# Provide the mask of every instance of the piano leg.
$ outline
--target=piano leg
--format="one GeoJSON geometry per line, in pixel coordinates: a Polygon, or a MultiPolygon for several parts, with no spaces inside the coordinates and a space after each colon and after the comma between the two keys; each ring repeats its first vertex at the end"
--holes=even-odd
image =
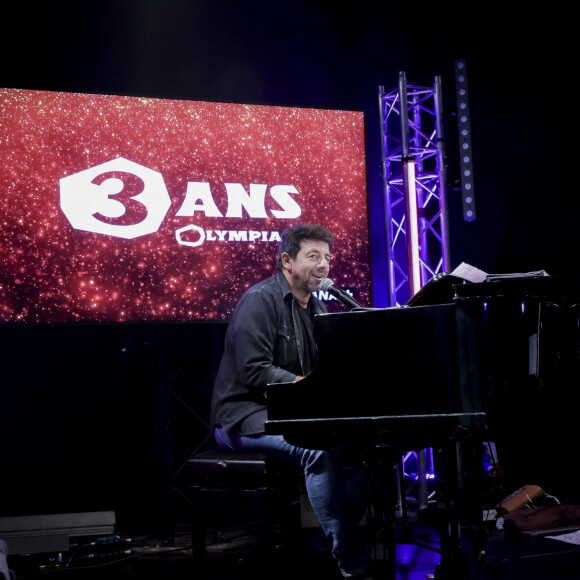
{"type": "MultiPolygon", "coordinates": [[[[399,476],[397,469],[400,459],[401,451],[387,447],[378,447],[372,454],[365,454],[365,467],[368,473],[370,506],[369,510],[371,529],[375,531],[375,541],[373,545],[373,558],[376,578],[395,580],[397,575],[396,550],[397,539],[395,514],[397,505],[397,480],[399,476]]],[[[467,580],[470,576],[469,560],[461,549],[461,534],[460,529],[461,501],[459,493],[460,484],[458,478],[458,456],[454,441],[439,449],[440,485],[437,506],[440,549],[434,548],[416,538],[410,528],[406,528],[405,544],[411,542],[441,554],[441,560],[434,572],[434,577],[438,580],[467,580]]],[[[405,521],[406,506],[401,504],[402,514],[405,521]]]]}
{"type": "MultiPolygon", "coordinates": [[[[415,537],[410,527],[406,528],[403,543],[412,543],[440,554],[441,558],[434,571],[434,579],[439,580],[468,580],[472,578],[471,567],[472,559],[468,558],[469,547],[462,540],[462,526],[473,527],[480,524],[481,516],[481,436],[461,433],[459,437],[453,436],[443,437],[433,449],[436,455],[435,462],[438,481],[435,510],[439,535],[440,545],[439,550],[415,537]]],[[[401,457],[401,449],[394,447],[379,445],[369,451],[362,452],[369,483],[369,504],[370,527],[374,533],[373,556],[376,578],[395,580],[397,571],[396,554],[397,536],[396,532],[397,488],[399,474],[396,469],[401,457]]],[[[406,506],[402,501],[400,514],[406,526],[406,506]]]]}
{"type": "Polygon", "coordinates": [[[371,529],[375,531],[375,540],[373,544],[373,565],[376,578],[396,580],[396,539],[395,534],[396,476],[395,472],[397,461],[391,449],[379,447],[369,454],[365,452],[365,467],[368,473],[369,489],[369,512],[371,529]]]}
{"type": "Polygon", "coordinates": [[[461,531],[461,526],[464,514],[469,516],[471,511],[463,484],[463,478],[464,468],[462,464],[462,443],[452,440],[440,446],[438,450],[438,458],[440,482],[438,492],[437,506],[439,515],[439,530],[441,553],[441,560],[435,571],[434,576],[436,580],[466,580],[471,578],[470,561],[462,548],[461,531]]]}

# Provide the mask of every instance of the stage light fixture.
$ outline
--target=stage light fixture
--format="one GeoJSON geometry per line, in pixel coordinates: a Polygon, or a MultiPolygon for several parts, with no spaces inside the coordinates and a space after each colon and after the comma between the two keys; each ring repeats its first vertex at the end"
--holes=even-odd
{"type": "Polygon", "coordinates": [[[471,135],[468,95],[466,60],[456,60],[455,65],[456,95],[459,139],[460,155],[460,177],[462,194],[463,212],[464,221],[472,221],[476,219],[475,198],[475,192],[473,174],[471,135]]]}

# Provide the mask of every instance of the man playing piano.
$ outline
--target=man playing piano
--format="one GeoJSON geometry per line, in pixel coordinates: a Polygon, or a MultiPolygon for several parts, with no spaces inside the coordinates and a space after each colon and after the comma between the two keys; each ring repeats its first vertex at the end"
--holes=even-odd
{"type": "Polygon", "coordinates": [[[363,474],[344,467],[339,453],[301,448],[288,444],[282,436],[266,435],[264,431],[267,417],[266,387],[270,384],[297,381],[309,373],[315,363],[316,349],[312,332],[315,314],[326,312],[325,306],[311,293],[318,289],[322,280],[328,276],[334,235],[319,225],[297,225],[283,232],[278,254],[277,274],[255,285],[244,294],[237,305],[227,331],[224,352],[214,387],[211,420],[218,446],[223,449],[264,452],[300,465],[304,470],[308,496],[343,576],[351,578],[372,578],[367,572],[370,561],[369,549],[357,540],[356,526],[364,510],[362,503],[364,484],[363,474]]]}

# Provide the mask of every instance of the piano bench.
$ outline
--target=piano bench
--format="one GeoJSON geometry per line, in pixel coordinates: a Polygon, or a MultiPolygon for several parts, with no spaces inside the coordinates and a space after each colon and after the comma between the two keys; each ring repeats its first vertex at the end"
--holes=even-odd
{"type": "MultiPolygon", "coordinates": [[[[206,556],[207,531],[211,530],[214,542],[218,541],[221,532],[228,526],[248,526],[257,525],[259,547],[265,556],[274,552],[276,536],[276,526],[279,519],[294,507],[298,511],[300,488],[304,481],[304,475],[300,468],[262,453],[229,452],[216,450],[200,452],[186,462],[186,469],[190,478],[189,496],[191,508],[192,536],[192,552],[195,560],[206,556]]],[[[300,517],[297,512],[296,519],[300,517]]]]}

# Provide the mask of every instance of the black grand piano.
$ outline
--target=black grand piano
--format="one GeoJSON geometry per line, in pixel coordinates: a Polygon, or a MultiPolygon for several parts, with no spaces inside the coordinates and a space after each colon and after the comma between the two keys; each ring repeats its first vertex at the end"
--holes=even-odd
{"type": "Polygon", "coordinates": [[[364,310],[318,315],[315,322],[315,334],[319,350],[318,361],[313,371],[300,382],[274,385],[268,388],[269,413],[267,432],[282,433],[291,442],[305,446],[326,448],[365,445],[427,442],[434,433],[444,432],[448,428],[470,428],[484,425],[485,419],[475,377],[465,373],[464,353],[456,318],[457,312],[454,303],[434,306],[364,310]]]}
{"type": "MultiPolygon", "coordinates": [[[[558,485],[566,479],[561,472],[572,459],[569,441],[573,437],[580,394],[580,274],[560,276],[516,276],[469,284],[448,274],[430,282],[409,306],[380,309],[362,309],[316,316],[315,335],[319,351],[316,366],[308,376],[296,383],[275,384],[268,388],[269,413],[266,429],[269,434],[282,434],[293,444],[314,448],[377,450],[407,450],[428,447],[455,449],[462,439],[496,442],[508,485],[558,485]]],[[[461,473],[461,467],[455,475],[476,480],[479,473],[461,473]]],[[[453,464],[457,458],[442,461],[453,464]]]]}

